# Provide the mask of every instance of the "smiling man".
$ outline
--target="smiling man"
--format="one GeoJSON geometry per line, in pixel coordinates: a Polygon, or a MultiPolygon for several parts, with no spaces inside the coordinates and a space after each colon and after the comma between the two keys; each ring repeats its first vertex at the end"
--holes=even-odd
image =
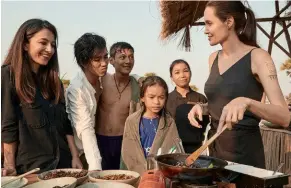
{"type": "Polygon", "coordinates": [[[100,100],[97,119],[97,138],[100,151],[102,158],[102,166],[103,170],[110,169],[119,169],[120,162],[121,148],[125,122],[126,118],[132,113],[136,111],[139,99],[139,85],[135,78],[129,75],[131,72],[134,65],[134,48],[129,44],[125,42],[116,42],[110,49],[110,63],[115,69],[115,73],[112,75],[108,74],[102,78],[103,90],[100,100]]]}
{"type": "Polygon", "coordinates": [[[94,170],[101,170],[101,158],[97,142],[95,130],[95,117],[98,101],[102,91],[101,78],[106,74],[109,60],[106,46],[106,42],[103,37],[90,33],[86,33],[78,39],[74,45],[74,52],[77,63],[81,69],[81,70],[71,82],[66,91],[67,108],[68,116],[72,123],[74,132],[75,142],[79,150],[81,160],[85,169],[94,170]]]}

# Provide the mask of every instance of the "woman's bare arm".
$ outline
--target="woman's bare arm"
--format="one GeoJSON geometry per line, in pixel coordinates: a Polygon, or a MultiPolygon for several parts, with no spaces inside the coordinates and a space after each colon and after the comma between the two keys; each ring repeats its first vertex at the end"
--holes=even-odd
{"type": "Polygon", "coordinates": [[[278,82],[277,73],[275,66],[270,55],[265,51],[261,49],[257,49],[252,52],[252,70],[255,75],[257,75],[264,88],[267,97],[271,104],[265,104],[255,100],[251,100],[248,107],[248,110],[260,117],[275,124],[280,125],[284,127],[288,127],[290,120],[290,116],[287,105],[278,82]]]}
{"type": "Polygon", "coordinates": [[[4,157],[4,168],[9,169],[15,169],[15,157],[17,146],[17,142],[12,142],[14,143],[3,143],[4,157]]]}

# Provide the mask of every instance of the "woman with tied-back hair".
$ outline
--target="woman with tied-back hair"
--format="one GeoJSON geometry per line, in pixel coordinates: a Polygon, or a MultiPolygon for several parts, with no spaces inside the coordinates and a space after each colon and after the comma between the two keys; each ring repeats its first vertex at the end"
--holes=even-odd
{"type": "Polygon", "coordinates": [[[195,105],[187,116],[193,126],[200,127],[195,118],[195,116],[202,120],[202,114],[211,114],[212,130],[210,134],[221,131],[222,127],[226,125],[233,130],[227,130],[220,135],[211,146],[210,150],[210,154],[216,157],[231,161],[262,168],[265,168],[265,162],[263,145],[259,127],[259,123],[261,118],[284,127],[288,127],[290,120],[288,109],[278,82],[276,69],[271,57],[267,52],[259,47],[256,40],[256,22],[254,14],[252,10],[244,6],[241,1],[209,1],[204,12],[205,26],[205,33],[208,37],[209,42],[211,46],[220,44],[222,49],[210,55],[209,60],[210,74],[205,86],[205,93],[209,103],[202,105],[195,105]],[[264,90],[271,104],[260,103],[264,90]]]}
{"type": "Polygon", "coordinates": [[[79,159],[77,150],[74,144],[73,133],[65,108],[64,91],[59,76],[59,68],[57,52],[57,32],[55,27],[47,21],[39,19],[30,19],[23,23],[18,30],[14,38],[5,61],[1,68],[1,137],[4,148],[4,168],[1,175],[21,174],[26,172],[35,168],[41,168],[40,172],[60,168],[83,168],[79,159]]]}

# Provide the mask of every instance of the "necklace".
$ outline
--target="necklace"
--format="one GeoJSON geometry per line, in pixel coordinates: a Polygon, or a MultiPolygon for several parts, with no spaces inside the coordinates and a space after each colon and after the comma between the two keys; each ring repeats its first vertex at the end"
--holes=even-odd
{"type": "Polygon", "coordinates": [[[116,81],[115,74],[114,75],[114,79],[117,91],[118,91],[119,95],[119,99],[121,99],[121,96],[125,89],[126,89],[130,82],[130,78],[127,84],[125,86],[121,91],[119,89],[116,81]]]}

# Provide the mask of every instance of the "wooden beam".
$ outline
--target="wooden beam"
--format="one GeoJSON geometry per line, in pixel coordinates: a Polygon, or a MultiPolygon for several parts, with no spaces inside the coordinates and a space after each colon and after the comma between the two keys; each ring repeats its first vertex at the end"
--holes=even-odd
{"type": "MultiPolygon", "coordinates": [[[[282,29],[276,36],[275,34],[274,40],[276,40],[284,31],[284,29],[282,29]]],[[[290,23],[286,26],[287,30],[291,25],[291,23],[290,23]]],[[[284,21],[283,23],[285,23],[284,21]]]]}
{"type": "Polygon", "coordinates": [[[257,27],[269,38],[270,37],[268,33],[266,32],[264,28],[262,28],[257,22],[257,27]]]}
{"type": "MultiPolygon", "coordinates": [[[[256,21],[259,22],[264,22],[279,21],[291,21],[291,17],[283,17],[275,18],[271,17],[273,18],[257,18],[256,21]]],[[[206,24],[203,22],[195,22],[190,25],[192,26],[202,26],[206,24]]]]}
{"type": "Polygon", "coordinates": [[[272,47],[274,39],[275,30],[276,26],[276,22],[274,21],[272,21],[271,32],[270,33],[269,40],[268,51],[271,55],[272,51],[272,47]]]}
{"type": "MultiPolygon", "coordinates": [[[[275,0],[275,9],[276,13],[275,18],[278,17],[276,16],[279,12],[279,4],[278,0],[275,0]]],[[[277,16],[279,17],[279,15],[277,16]]]]}
{"type": "Polygon", "coordinates": [[[258,22],[263,22],[278,21],[290,21],[291,19],[291,17],[279,17],[277,18],[259,18],[255,20],[258,22]]]}
{"type": "MultiPolygon", "coordinates": [[[[291,58],[291,53],[290,53],[287,51],[279,44],[275,41],[274,40],[274,44],[280,49],[289,57],[291,58]]],[[[263,33],[264,34],[269,38],[270,38],[270,36],[259,24],[258,22],[257,25],[257,26],[263,33]]]]}
{"type": "Polygon", "coordinates": [[[291,42],[290,35],[288,29],[286,25],[286,22],[282,22],[283,29],[285,34],[287,45],[289,49],[289,53],[291,53],[291,42]]]}
{"type": "Polygon", "coordinates": [[[291,1],[290,1],[284,6],[286,7],[284,7],[278,12],[276,12],[276,16],[275,14],[274,19],[276,17],[280,17],[278,16],[291,6],[291,1]]]}
{"type": "MultiPolygon", "coordinates": [[[[272,54],[272,50],[274,39],[276,25],[276,21],[274,20],[273,19],[272,23],[270,35],[269,40],[268,50],[269,54],[272,54]]],[[[275,0],[275,10],[277,14],[279,11],[279,5],[278,0],[275,0]]]]}

